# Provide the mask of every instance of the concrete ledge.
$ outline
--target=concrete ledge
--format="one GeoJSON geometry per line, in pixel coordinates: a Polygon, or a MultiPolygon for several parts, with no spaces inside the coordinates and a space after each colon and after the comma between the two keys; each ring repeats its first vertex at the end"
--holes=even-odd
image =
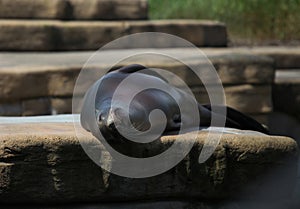
{"type": "MultiPolygon", "coordinates": [[[[274,65],[276,69],[300,69],[300,47],[295,47],[275,46],[265,46],[267,47],[261,46],[263,47],[237,47],[231,48],[231,50],[236,52],[237,53],[247,53],[254,54],[260,56],[267,56],[273,59],[274,59],[274,65]]],[[[226,51],[226,49],[220,49],[220,51],[226,51]]],[[[212,49],[210,50],[214,51],[216,50],[212,49]]]]}
{"type": "Polygon", "coordinates": [[[147,19],[148,14],[148,5],[146,0],[132,0],[128,1],[118,0],[66,0],[13,0],[15,1],[7,0],[0,0],[0,18],[3,19],[63,19],[67,20],[71,19],[80,20],[116,20],[133,19],[131,20],[140,19],[147,19]]]}
{"type": "Polygon", "coordinates": [[[291,69],[300,68],[300,47],[253,47],[251,51],[256,54],[259,55],[268,56],[273,58],[275,62],[275,67],[278,69],[291,69]]]}
{"type": "MultiPolygon", "coordinates": [[[[0,53],[0,58],[2,61],[0,65],[0,115],[10,116],[71,113],[72,107],[72,98],[76,80],[81,70],[85,63],[93,54],[92,52],[61,52],[59,53],[0,53]]],[[[272,59],[266,57],[253,55],[246,53],[237,53],[232,49],[223,50],[219,49],[214,50],[208,49],[203,49],[203,51],[208,57],[214,66],[219,76],[224,87],[227,104],[247,114],[263,114],[272,111],[271,94],[271,85],[275,75],[272,59]]],[[[102,59],[95,59],[86,64],[85,75],[86,79],[82,82],[77,83],[77,87],[76,96],[82,97],[90,85],[100,78],[102,74],[108,70],[111,66],[118,67],[134,63],[138,63],[150,67],[165,69],[173,73],[182,79],[191,88],[199,102],[204,103],[210,102],[201,80],[182,62],[160,55],[165,54],[179,58],[193,67],[206,69],[208,64],[204,59],[195,55],[193,50],[186,48],[175,48],[171,49],[142,49],[106,50],[96,55],[102,59]],[[115,58],[121,60],[129,54],[137,54],[139,55],[128,58],[117,64],[113,62],[111,58],[115,58]],[[145,52],[156,55],[144,55],[145,52]]],[[[207,83],[216,94],[220,94],[213,89],[215,89],[216,82],[214,79],[207,83]]],[[[176,86],[176,81],[172,76],[171,80],[176,86]]],[[[207,75],[203,73],[203,77],[211,77],[211,75],[207,75]]]]}
{"type": "MultiPolygon", "coordinates": [[[[218,146],[212,157],[203,164],[198,164],[198,158],[208,132],[190,133],[183,135],[184,140],[188,140],[193,134],[197,134],[197,140],[192,150],[184,160],[174,168],[167,172],[154,177],[142,179],[131,179],[114,175],[103,170],[94,164],[84,153],[74,132],[73,123],[51,121],[47,123],[34,123],[0,124],[0,203],[25,202],[41,202],[46,203],[53,202],[102,201],[130,201],[172,198],[186,199],[194,198],[200,201],[212,200],[217,201],[225,198],[249,200],[259,198],[276,201],[280,199],[289,198],[296,180],[297,156],[298,149],[295,140],[285,137],[258,135],[236,130],[231,133],[224,133],[218,146]]],[[[175,140],[177,136],[165,136],[154,146],[147,145],[143,148],[135,149],[135,152],[143,153],[143,149],[147,149],[152,153],[168,147],[175,140]]],[[[91,135],[83,130],[79,131],[86,143],[90,143],[91,135]]],[[[24,119],[15,117],[16,122],[24,119]]]]}
{"type": "MultiPolygon", "coordinates": [[[[5,51],[58,51],[65,50],[96,50],[109,42],[125,35],[142,32],[161,32],[173,34],[185,39],[191,42],[197,46],[226,46],[227,40],[226,28],[224,24],[212,21],[184,20],[164,20],[142,21],[74,21],[68,22],[52,21],[7,20],[0,20],[0,50],[5,51]]],[[[133,42],[129,44],[132,48],[139,47],[143,47],[145,43],[133,42]]],[[[168,43],[163,42],[159,45],[155,47],[174,47],[174,43],[168,43]]]]}
{"type": "MultiPolygon", "coordinates": [[[[4,53],[0,54],[0,59],[4,61],[0,65],[0,101],[5,103],[41,97],[68,97],[72,96],[76,79],[81,69],[85,63],[92,54],[91,52],[75,52],[71,53],[4,53]]],[[[229,48],[228,51],[219,53],[203,50],[215,67],[219,75],[223,85],[242,85],[246,84],[261,85],[269,85],[273,82],[274,74],[273,61],[265,57],[246,54],[241,54],[231,53],[229,48]]],[[[111,50],[103,51],[96,56],[104,58],[99,61],[92,61],[86,65],[87,70],[89,77],[83,85],[82,90],[83,95],[88,87],[100,78],[101,73],[107,71],[110,65],[116,65],[111,61],[110,57],[114,57],[119,59],[126,57],[128,53],[140,53],[145,51],[158,54],[170,53],[180,57],[190,65],[204,68],[208,65],[195,56],[190,49],[186,49],[177,48],[175,49],[151,49],[141,50],[137,49],[125,50],[111,50]]],[[[146,66],[164,69],[168,70],[177,75],[189,85],[193,87],[202,86],[201,81],[182,63],[173,59],[168,59],[161,56],[137,56],[123,61],[114,67],[135,63],[138,63],[146,66]]]]}

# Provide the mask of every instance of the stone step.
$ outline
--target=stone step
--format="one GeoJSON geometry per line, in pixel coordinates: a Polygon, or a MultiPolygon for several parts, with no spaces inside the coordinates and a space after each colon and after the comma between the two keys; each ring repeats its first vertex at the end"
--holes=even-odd
{"type": "Polygon", "coordinates": [[[0,19],[52,19],[75,20],[126,20],[147,19],[148,15],[148,5],[147,0],[87,0],[19,0],[0,0],[0,19]]]}
{"type": "Polygon", "coordinates": [[[260,55],[269,56],[273,58],[275,62],[275,67],[278,69],[292,69],[299,68],[300,70],[300,47],[256,47],[252,49],[253,53],[260,55]]]}
{"type": "Polygon", "coordinates": [[[275,73],[275,83],[278,84],[291,84],[300,85],[300,69],[277,69],[275,73]]]}
{"type": "Polygon", "coordinates": [[[280,46],[264,46],[262,47],[243,47],[231,48],[237,53],[248,53],[265,56],[271,57],[274,61],[275,68],[278,69],[282,70],[286,69],[290,70],[291,69],[300,69],[300,47],[298,46],[294,47],[280,46]]]}
{"type": "MultiPolygon", "coordinates": [[[[129,34],[145,32],[161,32],[176,35],[191,42],[197,46],[210,46],[215,47],[226,46],[227,40],[226,28],[224,24],[213,21],[189,20],[163,20],[141,21],[64,21],[55,21],[51,20],[47,21],[37,20],[39,21],[19,20],[0,20],[0,50],[11,51],[41,51],[74,50],[96,50],[113,40],[129,34]]],[[[115,46],[118,48],[128,47],[133,48],[137,47],[142,48],[148,45],[147,40],[140,42],[131,42],[123,46],[115,46]]],[[[174,43],[169,43],[166,41],[162,40],[156,47],[175,47],[174,43]]]]}
{"type": "MultiPolygon", "coordinates": [[[[158,200],[170,198],[184,200],[196,199],[200,201],[211,200],[217,201],[226,198],[231,200],[240,199],[247,201],[252,201],[257,198],[262,198],[266,201],[273,202],[291,197],[296,180],[297,166],[297,154],[298,150],[296,142],[289,137],[269,136],[253,132],[251,133],[233,129],[225,129],[225,133],[221,137],[220,142],[210,159],[202,164],[198,164],[198,158],[204,142],[208,135],[206,130],[195,133],[189,133],[182,135],[184,139],[183,146],[196,134],[196,140],[190,153],[180,163],[170,170],[150,178],[128,178],[116,175],[103,170],[92,162],[87,156],[80,145],[79,138],[83,144],[94,146],[98,140],[75,124],[65,121],[61,118],[49,120],[40,118],[35,123],[33,118],[29,124],[28,118],[13,118],[19,124],[6,124],[4,119],[0,117],[0,179],[1,185],[0,200],[1,204],[6,203],[26,202],[37,203],[58,203],[90,201],[105,202],[133,201],[158,200]],[[73,127],[77,127],[76,135],[73,127]]],[[[153,154],[168,147],[176,140],[178,136],[163,136],[155,146],[146,144],[142,147],[135,149],[135,153],[146,153],[153,154]]],[[[105,163],[113,162],[103,145],[96,145],[105,163]]],[[[212,137],[216,137],[218,133],[216,129],[211,133],[212,137]]]]}
{"type": "MultiPolygon", "coordinates": [[[[59,53],[0,53],[0,62],[0,115],[33,115],[57,113],[71,113],[72,97],[76,80],[84,64],[92,54],[92,52],[63,52],[59,53]]],[[[220,52],[203,49],[203,51],[214,65],[225,88],[225,93],[227,97],[227,104],[243,112],[248,113],[260,114],[268,112],[272,110],[270,87],[273,81],[274,75],[274,71],[271,59],[261,56],[255,56],[250,54],[234,53],[229,49],[225,53],[222,49],[220,52]],[[245,95],[244,89],[248,92],[245,95]]],[[[121,66],[133,63],[138,63],[146,66],[164,69],[169,71],[180,77],[193,90],[196,97],[202,102],[208,103],[209,101],[206,93],[200,80],[189,70],[187,66],[180,62],[161,55],[166,54],[179,58],[188,64],[194,66],[206,68],[207,63],[205,63],[203,57],[195,57],[194,50],[186,48],[177,48],[175,49],[139,49],[117,50],[109,50],[103,51],[96,56],[102,57],[101,60],[96,59],[89,62],[86,67],[87,76],[83,83],[77,85],[83,88],[76,92],[77,96],[82,97],[90,85],[100,78],[102,74],[110,68],[114,64],[111,58],[122,59],[130,54],[142,54],[146,52],[152,55],[134,56],[124,60],[115,66],[121,66]]],[[[207,84],[213,86],[215,81],[212,81],[207,84]]],[[[203,79],[206,75],[207,79],[210,75],[203,74],[203,79]]]]}
{"type": "MultiPolygon", "coordinates": [[[[224,87],[226,101],[226,105],[236,109],[248,115],[266,114],[271,112],[273,109],[273,107],[271,95],[272,95],[271,86],[258,86],[247,84],[243,85],[236,85],[232,86],[224,87]]],[[[56,97],[40,97],[32,99],[31,98],[27,98],[20,100],[9,102],[0,102],[0,115],[5,116],[27,116],[36,115],[67,114],[72,113],[72,96],[56,97]]],[[[207,104],[211,103],[206,92],[205,88],[201,87],[196,87],[191,89],[197,101],[203,104],[207,104]]],[[[219,92],[212,89],[214,96],[221,96],[219,92]]],[[[74,102],[78,98],[79,104],[82,99],[83,95],[74,98],[74,102]]],[[[80,106],[73,110],[80,114],[80,106]]]]}

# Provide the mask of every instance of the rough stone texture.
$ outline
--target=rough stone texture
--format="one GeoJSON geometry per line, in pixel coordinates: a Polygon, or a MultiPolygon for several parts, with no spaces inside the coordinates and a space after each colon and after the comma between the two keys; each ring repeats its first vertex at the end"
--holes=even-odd
{"type": "Polygon", "coordinates": [[[28,73],[16,68],[15,70],[2,71],[1,79],[0,84],[1,100],[8,100],[12,101],[18,98],[24,100],[30,98],[42,97],[43,96],[48,95],[48,82],[50,82],[47,77],[49,70],[41,71],[30,69],[28,73]]]}
{"type": "MultiPolygon", "coordinates": [[[[185,159],[174,168],[164,173],[154,177],[142,179],[133,179],[117,176],[102,170],[89,160],[83,151],[74,132],[74,127],[72,123],[25,123],[21,124],[0,124],[0,202],[44,202],[95,201],[111,201],[116,202],[122,200],[128,201],[173,198],[187,199],[194,198],[199,201],[211,200],[215,202],[224,198],[235,198],[247,200],[263,199],[271,202],[290,197],[296,180],[297,154],[298,150],[296,142],[290,138],[284,137],[245,134],[241,131],[235,131],[241,134],[224,134],[216,150],[209,160],[202,164],[197,163],[199,154],[208,132],[189,133],[182,136],[183,145],[193,134],[197,134],[197,139],[192,150],[185,159]]],[[[136,153],[144,153],[147,148],[149,155],[169,146],[178,136],[164,136],[155,146],[135,148],[136,153]]],[[[92,143],[92,135],[82,130],[78,130],[84,143],[92,143]]],[[[103,147],[103,155],[106,152],[103,147]]]]}
{"type": "MultiPolygon", "coordinates": [[[[233,107],[238,110],[252,117],[262,123],[268,125],[267,113],[272,112],[271,93],[269,91],[270,87],[244,86],[232,86],[230,87],[225,87],[225,93],[227,105],[233,107]],[[257,104],[254,107],[253,103],[257,104]]],[[[72,113],[72,95],[67,97],[43,97],[34,99],[24,100],[20,103],[21,102],[9,103],[0,103],[0,116],[17,116],[21,115],[28,116],[34,115],[63,114],[67,114],[72,113]]],[[[205,104],[210,103],[208,96],[205,89],[201,87],[197,88],[194,88],[193,91],[196,99],[201,103],[205,104]]],[[[82,101],[83,95],[74,98],[80,104],[74,106],[74,113],[80,113],[80,105],[82,101]]],[[[216,92],[215,91],[213,95],[222,95],[216,92]]],[[[76,101],[73,102],[76,104],[76,101]]]]}
{"type": "MultiPolygon", "coordinates": [[[[271,85],[265,86],[254,85],[244,84],[246,85],[228,86],[224,86],[225,95],[226,103],[227,105],[236,109],[244,113],[258,114],[267,113],[272,111],[272,96],[271,85]]],[[[196,99],[201,103],[210,103],[207,91],[202,87],[197,87],[193,89],[193,91],[196,99]]],[[[208,89],[213,93],[212,95],[222,99],[222,92],[218,91],[212,86],[208,89]]]]}
{"type": "MultiPolygon", "coordinates": [[[[7,53],[0,54],[0,59],[4,61],[0,65],[0,101],[14,101],[22,99],[45,97],[69,97],[72,95],[76,79],[83,65],[91,55],[91,53],[83,52],[75,53],[43,53],[39,54],[33,53],[23,53],[19,54],[7,53]]],[[[245,54],[238,55],[234,53],[230,55],[230,51],[217,53],[209,51],[205,53],[215,66],[223,85],[252,84],[259,85],[272,83],[274,75],[274,70],[271,59],[245,54]]],[[[193,87],[202,85],[200,80],[184,65],[180,62],[156,56],[152,57],[147,56],[145,57],[126,60],[118,65],[125,65],[131,63],[137,63],[142,64],[148,67],[154,67],[168,70],[177,75],[189,85],[193,87]]],[[[106,72],[112,63],[109,57],[116,56],[121,58],[130,53],[139,53],[142,51],[136,50],[112,50],[101,52],[101,57],[105,57],[104,61],[88,63],[85,73],[86,78],[84,83],[77,83],[82,86],[82,90],[81,94],[84,94],[88,87],[95,81],[99,79],[102,73],[106,72]]],[[[182,59],[191,65],[205,68],[206,64],[203,64],[203,60],[198,60],[189,49],[162,49],[150,50],[149,48],[149,52],[158,53],[172,53],[176,55],[182,55],[182,59]]],[[[215,80],[208,83],[214,84],[215,80]]]]}
{"type": "Polygon", "coordinates": [[[275,61],[275,65],[277,69],[287,69],[300,68],[300,47],[253,47],[251,51],[256,54],[259,55],[267,56],[272,57],[275,61]]]}
{"type": "Polygon", "coordinates": [[[132,20],[141,19],[148,19],[148,5],[147,0],[132,0],[128,1],[120,0],[88,0],[90,1],[82,0],[68,0],[72,8],[72,12],[71,19],[84,20],[90,20],[88,19],[97,20],[124,20],[128,19],[132,20]]]}
{"type": "MultiPolygon", "coordinates": [[[[243,47],[231,48],[231,50],[237,53],[248,53],[261,56],[267,56],[273,59],[274,59],[275,67],[278,69],[299,69],[300,67],[300,47],[298,46],[294,47],[278,46],[264,46],[260,47],[243,47]]],[[[226,49],[219,49],[222,51],[226,51],[226,49]]]]}
{"type": "Polygon", "coordinates": [[[52,113],[55,114],[61,114],[72,113],[72,98],[52,98],[51,101],[51,105],[52,113]]]}
{"type": "Polygon", "coordinates": [[[0,18],[3,19],[10,18],[15,19],[19,18],[28,19],[36,18],[41,19],[53,19],[51,18],[59,19],[64,18],[66,14],[68,8],[67,1],[63,0],[13,0],[15,1],[7,0],[0,0],[0,18]]]}
{"type": "MultiPolygon", "coordinates": [[[[230,54],[230,48],[227,53],[222,54],[222,52],[216,53],[218,52],[211,52],[211,56],[209,57],[217,70],[223,84],[242,84],[246,83],[263,84],[268,84],[273,83],[275,74],[274,69],[273,60],[263,56],[250,55],[246,53],[237,53],[233,50],[230,54]]],[[[208,50],[207,54],[210,54],[208,50]]]]}
{"type": "Polygon", "coordinates": [[[296,85],[299,84],[300,84],[300,69],[276,69],[275,83],[278,84],[287,84],[287,83],[296,85]]]}
{"type": "Polygon", "coordinates": [[[49,99],[45,98],[38,98],[40,99],[36,99],[26,100],[22,102],[22,115],[25,116],[40,115],[44,115],[51,114],[51,110],[50,103],[49,99]]]}
{"type": "Polygon", "coordinates": [[[56,44],[59,40],[59,38],[54,25],[44,21],[42,24],[38,22],[32,21],[14,21],[0,20],[0,50],[13,50],[11,51],[19,50],[36,50],[40,49],[55,50],[56,44]]]}
{"type": "MultiPolygon", "coordinates": [[[[62,22],[60,21],[40,21],[18,20],[0,20],[0,50],[25,51],[38,51],[61,50],[96,50],[105,44],[122,36],[138,32],[160,32],[171,33],[187,40],[198,46],[226,46],[227,40],[226,28],[224,24],[218,22],[194,20],[164,20],[142,21],[81,21],[62,22]]],[[[140,43],[130,42],[136,47],[143,47],[145,43],[140,43]]],[[[172,47],[175,43],[169,43],[168,47],[172,47]]]]}
{"type": "Polygon", "coordinates": [[[5,103],[1,103],[0,106],[0,115],[3,116],[18,116],[22,115],[22,107],[21,102],[13,102],[7,103],[7,102],[5,103]]]}
{"type": "MultiPolygon", "coordinates": [[[[129,22],[125,22],[124,25],[128,34],[146,32],[160,32],[172,34],[180,37],[187,40],[197,46],[202,46],[207,47],[211,46],[218,47],[222,47],[227,45],[227,35],[226,26],[220,22],[203,20],[201,25],[200,22],[196,20],[179,20],[171,20],[149,21],[145,22],[141,21],[129,22]]],[[[166,43],[164,40],[159,43],[165,48],[166,48],[166,44],[170,45],[167,47],[174,47],[175,43],[166,43]]],[[[145,43],[131,42],[129,46],[133,45],[140,48],[144,46],[145,43]]],[[[159,44],[155,45],[158,49],[160,46],[159,44]]]]}
{"type": "Polygon", "coordinates": [[[15,1],[7,0],[0,0],[0,18],[5,19],[72,19],[85,20],[89,19],[98,20],[106,20],[143,19],[147,19],[148,6],[146,0],[132,0],[128,1],[118,0],[88,0],[90,1],[82,0],[13,0],[15,1]]]}

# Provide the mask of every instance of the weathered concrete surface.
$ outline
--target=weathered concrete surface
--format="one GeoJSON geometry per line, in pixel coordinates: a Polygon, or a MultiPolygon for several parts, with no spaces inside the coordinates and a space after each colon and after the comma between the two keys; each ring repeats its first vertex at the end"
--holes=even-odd
{"type": "MultiPolygon", "coordinates": [[[[70,97],[73,93],[75,82],[78,75],[84,64],[92,54],[91,52],[72,52],[68,53],[4,53],[0,54],[0,101],[14,101],[22,99],[45,97],[70,97]]],[[[218,73],[223,85],[258,84],[271,84],[274,77],[274,69],[272,64],[272,60],[261,56],[260,57],[247,54],[240,54],[225,52],[218,53],[204,50],[210,60],[214,65],[218,73]]],[[[185,62],[192,66],[202,69],[207,68],[207,62],[203,59],[198,57],[193,54],[194,50],[184,49],[147,49],[145,50],[134,49],[130,50],[107,50],[97,54],[101,59],[92,60],[86,66],[85,74],[87,77],[82,85],[82,94],[84,94],[88,87],[113,65],[112,57],[119,59],[126,57],[130,53],[138,53],[147,52],[157,54],[169,53],[178,56],[185,62]]],[[[151,56],[147,55],[142,55],[126,59],[116,66],[120,66],[132,63],[138,63],[150,67],[165,69],[170,71],[181,78],[190,86],[201,86],[201,81],[192,72],[187,66],[180,62],[160,55],[151,56]]],[[[210,84],[214,84],[217,82],[212,80],[210,84]]],[[[209,75],[203,73],[204,77],[209,75]]]]}
{"type": "MultiPolygon", "coordinates": [[[[162,32],[176,35],[191,42],[197,46],[210,46],[214,47],[226,46],[227,42],[227,35],[225,25],[221,23],[212,21],[188,20],[162,20],[140,21],[65,21],[43,20],[34,21],[24,20],[0,20],[0,50],[23,51],[40,51],[63,50],[96,50],[107,43],[125,35],[142,32],[162,32]]],[[[117,46],[118,48],[129,47],[137,47],[142,48],[146,45],[144,41],[142,43],[136,42],[132,42],[127,46],[117,46]]],[[[165,41],[156,45],[156,47],[170,47],[174,47],[174,43],[166,43],[165,41]]]]}
{"type": "MultiPolygon", "coordinates": [[[[245,134],[241,131],[236,130],[236,134],[224,133],[219,145],[211,158],[203,164],[198,164],[198,157],[208,132],[189,133],[182,136],[184,144],[193,134],[197,134],[197,139],[192,150],[184,160],[174,168],[164,173],[154,177],[142,179],[130,179],[111,174],[97,167],[84,153],[74,132],[74,127],[72,123],[22,123],[20,124],[0,124],[0,202],[41,202],[45,203],[54,202],[87,201],[119,201],[124,200],[128,201],[172,198],[189,199],[193,198],[199,201],[212,200],[216,201],[226,198],[233,198],[250,200],[261,199],[273,201],[290,197],[296,177],[297,145],[295,141],[286,137],[245,134]]],[[[147,148],[150,154],[167,147],[176,140],[176,136],[164,136],[155,146],[133,149],[138,153],[146,153],[142,150],[147,148]]],[[[83,143],[91,143],[93,138],[89,133],[79,130],[83,143]]],[[[103,147],[102,152],[106,152],[103,147]]]]}
{"type": "Polygon", "coordinates": [[[7,0],[0,0],[0,18],[3,19],[62,19],[93,20],[116,20],[133,19],[131,20],[140,19],[147,19],[148,15],[148,5],[146,0],[132,0],[128,1],[118,0],[66,0],[13,0],[15,1],[7,0]]]}

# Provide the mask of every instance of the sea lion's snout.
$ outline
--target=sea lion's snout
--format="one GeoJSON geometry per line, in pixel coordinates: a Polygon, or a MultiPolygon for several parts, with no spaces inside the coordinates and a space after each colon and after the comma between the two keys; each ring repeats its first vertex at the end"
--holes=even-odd
{"type": "Polygon", "coordinates": [[[143,132],[149,129],[151,125],[150,125],[147,112],[141,107],[136,107],[137,104],[132,106],[127,110],[121,107],[114,107],[103,109],[100,111],[96,110],[96,118],[98,125],[99,128],[103,135],[104,134],[110,135],[114,135],[117,133],[131,133],[132,130],[142,131],[143,132]]]}

